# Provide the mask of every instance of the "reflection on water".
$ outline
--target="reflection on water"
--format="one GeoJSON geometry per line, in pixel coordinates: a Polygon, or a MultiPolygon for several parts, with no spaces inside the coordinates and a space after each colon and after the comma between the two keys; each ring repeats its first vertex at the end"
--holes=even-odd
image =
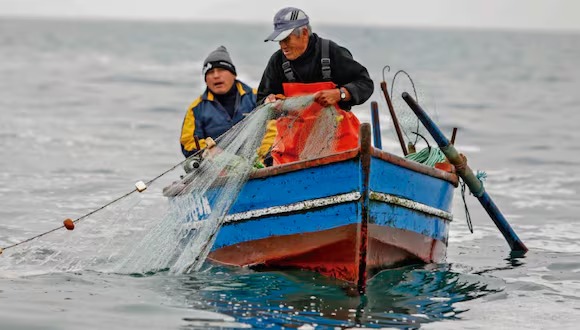
{"type": "Polygon", "coordinates": [[[487,273],[491,273],[496,271],[509,270],[514,269],[521,266],[525,264],[524,260],[526,257],[525,252],[517,251],[511,251],[508,257],[503,259],[506,261],[505,265],[489,268],[484,269],[474,272],[475,274],[482,275],[487,273]]]}
{"type": "Polygon", "coordinates": [[[446,319],[456,319],[464,311],[456,308],[455,303],[474,299],[502,291],[504,283],[499,279],[473,274],[463,274],[452,270],[451,265],[439,265],[409,266],[381,272],[369,282],[367,294],[362,297],[352,296],[340,282],[310,272],[300,271],[272,272],[253,272],[245,271],[235,272],[217,267],[202,273],[180,279],[181,295],[185,296],[188,305],[198,309],[213,310],[234,317],[236,321],[256,328],[287,327],[294,328],[307,324],[322,328],[347,327],[377,327],[418,328],[421,324],[446,319]]]}

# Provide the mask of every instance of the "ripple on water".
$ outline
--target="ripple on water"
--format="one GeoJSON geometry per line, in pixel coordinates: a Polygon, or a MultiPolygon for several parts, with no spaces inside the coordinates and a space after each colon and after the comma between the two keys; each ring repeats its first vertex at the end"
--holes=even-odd
{"type": "Polygon", "coordinates": [[[342,282],[320,276],[314,273],[301,271],[245,273],[241,274],[220,272],[215,269],[210,272],[180,279],[182,287],[180,294],[187,296],[188,303],[232,316],[238,321],[259,328],[275,324],[279,326],[297,327],[307,325],[315,325],[327,327],[418,327],[423,323],[447,319],[458,319],[463,311],[455,307],[456,303],[470,300],[501,292],[505,283],[500,280],[474,274],[462,274],[450,270],[448,265],[429,265],[425,266],[412,266],[383,271],[378,274],[368,284],[367,295],[362,298],[351,293],[342,282]]]}

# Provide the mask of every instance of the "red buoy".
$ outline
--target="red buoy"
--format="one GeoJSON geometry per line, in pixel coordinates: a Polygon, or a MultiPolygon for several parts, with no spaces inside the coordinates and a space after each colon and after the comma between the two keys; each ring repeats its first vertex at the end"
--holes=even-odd
{"type": "Polygon", "coordinates": [[[64,225],[67,230],[73,230],[75,226],[73,220],[69,218],[68,218],[63,221],[63,223],[64,225]]]}

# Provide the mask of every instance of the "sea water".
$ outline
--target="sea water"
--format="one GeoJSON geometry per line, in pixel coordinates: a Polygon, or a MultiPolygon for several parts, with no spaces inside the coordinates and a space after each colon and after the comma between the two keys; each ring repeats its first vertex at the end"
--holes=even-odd
{"type": "MultiPolygon", "coordinates": [[[[473,196],[466,197],[475,233],[469,233],[460,193],[456,195],[446,264],[410,266],[382,272],[370,282],[366,297],[351,296],[335,281],[306,271],[259,272],[206,265],[198,272],[182,276],[163,271],[144,275],[116,273],[93,267],[64,272],[35,264],[33,259],[22,258],[17,266],[6,265],[19,249],[5,251],[0,258],[0,329],[167,329],[228,328],[315,328],[382,327],[439,329],[546,328],[575,329],[580,320],[580,240],[578,184],[580,121],[580,34],[499,31],[402,29],[395,28],[314,26],[315,31],[347,47],[369,71],[377,86],[369,102],[353,109],[362,122],[370,121],[370,101],[379,101],[384,150],[401,155],[378,85],[384,65],[390,65],[388,83],[398,69],[411,74],[431,112],[445,133],[459,127],[455,146],[467,156],[471,168],[487,171],[486,189],[530,250],[525,257],[510,256],[508,246],[473,196]]],[[[135,188],[133,182],[150,179],[182,160],[178,139],[186,108],[204,89],[201,65],[208,52],[223,44],[229,49],[240,79],[257,88],[265,65],[278,45],[261,42],[269,30],[269,25],[237,25],[217,23],[2,19],[0,26],[0,246],[6,246],[59,226],[64,218],[76,218],[135,188]]],[[[161,183],[101,217],[112,215],[122,220],[112,226],[137,229],[142,225],[131,208],[161,202],[161,183]]],[[[58,231],[43,239],[66,243],[71,250],[84,244],[79,239],[92,225],[79,223],[74,232],[58,231]]],[[[110,239],[106,232],[91,232],[91,239],[110,239]]]]}

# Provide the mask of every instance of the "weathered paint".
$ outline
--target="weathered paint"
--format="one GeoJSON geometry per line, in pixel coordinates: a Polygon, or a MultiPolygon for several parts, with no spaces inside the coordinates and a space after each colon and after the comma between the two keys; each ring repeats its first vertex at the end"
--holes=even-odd
{"type": "Polygon", "coordinates": [[[280,215],[288,213],[307,211],[311,209],[320,208],[326,206],[348,202],[356,201],[360,199],[361,195],[358,191],[349,193],[321,198],[310,200],[284,205],[252,210],[245,212],[237,213],[226,216],[225,223],[246,220],[257,218],[270,215],[280,215]]]}
{"type": "Polygon", "coordinates": [[[366,290],[367,272],[368,229],[368,227],[370,212],[369,197],[370,193],[369,184],[371,167],[371,129],[369,123],[361,124],[360,133],[360,143],[359,143],[361,150],[360,162],[361,172],[361,202],[360,222],[357,234],[358,253],[356,262],[358,263],[357,285],[357,289],[360,294],[364,294],[366,290]]]}
{"type": "Polygon", "coordinates": [[[359,191],[358,166],[358,160],[356,157],[335,163],[322,165],[306,169],[283,173],[264,178],[250,179],[242,189],[230,211],[231,214],[290,204],[347,193],[359,191]]]}
{"type": "Polygon", "coordinates": [[[224,247],[254,240],[262,239],[274,236],[292,235],[320,231],[335,228],[346,225],[359,223],[359,208],[358,201],[353,201],[300,212],[295,212],[284,214],[265,216],[260,218],[243,221],[226,223],[220,230],[213,247],[214,250],[224,247]]]}
{"type": "Polygon", "coordinates": [[[377,201],[381,201],[390,204],[401,206],[405,208],[431,215],[447,220],[452,221],[453,219],[453,214],[436,208],[407,199],[400,197],[388,194],[374,192],[370,192],[370,199],[377,201]]]}
{"type": "MultiPolygon", "coordinates": [[[[269,225],[277,225],[271,221],[275,218],[277,219],[282,216],[289,217],[291,214],[294,219],[293,223],[300,223],[308,221],[314,216],[310,212],[316,212],[316,217],[336,217],[341,215],[340,209],[322,209],[344,203],[351,203],[359,201],[362,193],[356,192],[295,203],[228,215],[225,220],[224,228],[236,222],[243,222],[249,220],[264,220],[267,216],[269,225]]],[[[388,208],[389,212],[385,211],[382,206],[389,204],[400,206],[414,212],[410,214],[403,223],[409,225],[406,227],[396,227],[421,233],[425,233],[429,221],[452,220],[452,214],[441,210],[395,196],[373,192],[369,192],[369,198],[373,206],[375,201],[383,202],[387,204],[371,208],[371,213],[373,218],[372,223],[376,222],[375,218],[382,219],[394,217],[388,213],[394,208],[388,208]],[[420,216],[419,220],[413,219],[420,216]]],[[[252,239],[261,239],[269,236],[273,233],[262,231],[256,231],[252,229],[253,234],[252,239]],[[263,235],[257,235],[261,232],[263,235]]],[[[307,226],[299,225],[300,229],[306,231],[311,231],[321,229],[318,225],[314,228],[307,226]]],[[[337,226],[343,224],[340,222],[334,222],[326,220],[326,224],[337,226]]],[[[239,225],[236,230],[249,230],[243,225],[239,225]]],[[[429,235],[435,237],[441,237],[442,234],[433,232],[436,235],[429,235]]],[[[392,226],[396,225],[393,221],[392,226]]],[[[400,211],[398,215],[402,214],[400,211]]]]}
{"type": "MultiPolygon", "coordinates": [[[[452,207],[452,198],[454,190],[453,184],[445,180],[433,177],[427,174],[414,171],[406,167],[396,165],[381,159],[373,158],[371,165],[373,169],[371,172],[370,189],[375,192],[388,194],[398,196],[410,200],[435,208],[450,212],[452,207]]],[[[446,172],[438,171],[444,173],[446,172]]]]}
{"type": "Polygon", "coordinates": [[[425,174],[434,178],[438,178],[447,181],[451,183],[456,187],[458,186],[458,177],[454,173],[450,173],[433,168],[416,162],[410,161],[404,158],[389,153],[381,150],[376,149],[372,149],[372,154],[373,158],[379,159],[401,167],[406,168],[415,172],[425,174]]]}
{"type": "Polygon", "coordinates": [[[277,167],[257,171],[242,189],[217,237],[210,256],[213,261],[242,266],[255,265],[294,267],[309,269],[350,281],[364,289],[368,270],[388,266],[401,260],[414,259],[430,262],[444,259],[448,234],[453,190],[457,183],[456,175],[423,166],[369,147],[367,161],[362,149],[353,150],[315,160],[287,164],[277,167]],[[341,253],[340,258],[330,258],[329,253],[341,253]]]}
{"type": "Polygon", "coordinates": [[[371,214],[375,224],[382,226],[386,226],[418,233],[426,237],[440,240],[446,242],[447,240],[449,221],[437,217],[396,205],[377,201],[371,201],[371,214]]]}

